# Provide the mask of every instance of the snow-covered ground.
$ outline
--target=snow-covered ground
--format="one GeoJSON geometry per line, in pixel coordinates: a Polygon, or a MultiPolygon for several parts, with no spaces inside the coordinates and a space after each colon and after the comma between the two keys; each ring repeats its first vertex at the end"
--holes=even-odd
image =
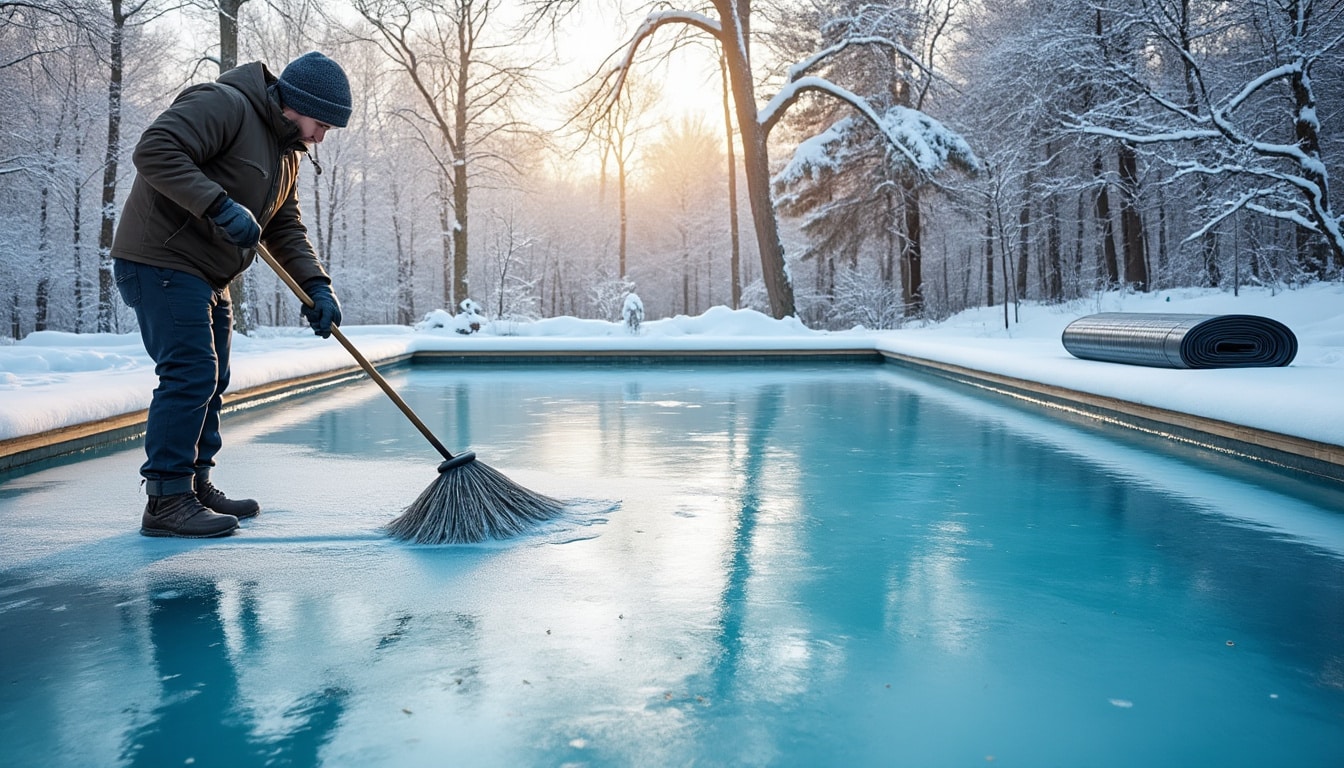
{"type": "MultiPolygon", "coordinates": [[[[398,326],[351,326],[342,330],[373,361],[409,352],[436,350],[517,351],[650,350],[654,351],[878,349],[1082,391],[1338,445],[1344,438],[1344,284],[1319,284],[1296,290],[1243,289],[1238,296],[1222,291],[1187,289],[1140,294],[1111,293],[1062,305],[1023,304],[1005,327],[1003,306],[971,310],[939,323],[888,331],[813,332],[794,320],[778,321],[756,312],[715,308],[699,316],[645,321],[634,336],[622,324],[557,317],[534,323],[487,323],[479,334],[458,335],[448,314],[436,311],[415,329],[398,326]],[[1071,356],[1059,341],[1064,327],[1079,316],[1106,311],[1261,315],[1285,323],[1300,341],[1297,356],[1289,367],[1197,370],[1160,369],[1083,360],[1071,356]]],[[[0,344],[0,441],[144,409],[157,380],[137,334],[81,334],[41,331],[15,343],[0,344]]],[[[261,329],[249,337],[235,336],[232,390],[349,366],[350,356],[333,340],[324,340],[298,327],[261,329]]]]}

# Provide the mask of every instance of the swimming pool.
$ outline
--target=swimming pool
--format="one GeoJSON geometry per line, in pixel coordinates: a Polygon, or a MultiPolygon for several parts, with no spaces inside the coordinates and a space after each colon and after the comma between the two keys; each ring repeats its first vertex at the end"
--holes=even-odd
{"type": "Polygon", "coordinates": [[[0,736],[10,765],[712,765],[1333,766],[1344,751],[1344,491],[1126,432],[1061,423],[985,395],[884,365],[436,366],[395,370],[389,379],[450,448],[464,447],[533,489],[578,500],[571,515],[518,540],[429,548],[390,541],[377,530],[433,480],[439,457],[368,382],[230,414],[216,483],[231,493],[258,497],[265,511],[233,537],[203,543],[139,537],[138,442],[25,474],[0,475],[0,736]]]}

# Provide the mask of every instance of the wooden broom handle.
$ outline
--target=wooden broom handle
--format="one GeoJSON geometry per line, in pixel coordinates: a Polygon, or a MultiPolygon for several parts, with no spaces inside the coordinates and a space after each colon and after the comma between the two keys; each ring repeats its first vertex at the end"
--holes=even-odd
{"type": "MultiPolygon", "coordinates": [[[[431,444],[445,459],[451,460],[455,458],[376,369],[340,330],[336,324],[332,324],[331,333],[364,370],[431,444]]],[[[300,300],[306,307],[314,307],[314,301],[278,262],[265,246],[258,242],[256,249],[261,257],[300,300]]]]}

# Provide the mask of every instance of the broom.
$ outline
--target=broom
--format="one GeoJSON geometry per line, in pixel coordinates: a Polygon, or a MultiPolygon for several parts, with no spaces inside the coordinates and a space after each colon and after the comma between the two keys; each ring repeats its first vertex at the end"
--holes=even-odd
{"type": "MultiPolygon", "coordinates": [[[[512,536],[527,530],[532,524],[557,517],[564,509],[564,502],[525,488],[498,471],[477,460],[474,453],[469,451],[454,455],[443,445],[382,376],[333,323],[330,332],[429,442],[445,458],[438,468],[438,478],[399,516],[382,527],[393,537],[425,544],[469,543],[512,536]]],[[[258,244],[257,252],[306,307],[313,307],[313,301],[263,245],[258,244]]]]}

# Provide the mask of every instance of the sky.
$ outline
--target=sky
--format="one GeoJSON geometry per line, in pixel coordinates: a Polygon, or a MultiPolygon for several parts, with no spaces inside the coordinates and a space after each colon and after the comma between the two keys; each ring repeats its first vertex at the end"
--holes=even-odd
{"type": "MultiPolygon", "coordinates": [[[[661,95],[656,109],[672,120],[686,114],[703,116],[709,124],[722,124],[722,93],[717,50],[707,34],[696,31],[688,38],[696,42],[672,52],[665,61],[641,63],[633,70],[636,77],[656,81],[661,95]]],[[[563,64],[556,76],[561,87],[570,87],[590,77],[607,72],[617,60],[645,16],[633,9],[621,15],[608,8],[588,8],[581,3],[571,15],[562,20],[556,40],[557,54],[563,64]]],[[[640,47],[643,55],[666,49],[683,29],[680,25],[662,28],[640,47]]],[[[645,4],[625,3],[632,8],[643,8],[645,4]]]]}
{"type": "MultiPolygon", "coordinates": [[[[415,351],[448,350],[556,352],[574,350],[776,350],[877,349],[1073,389],[1337,445],[1344,442],[1344,285],[1326,283],[1293,290],[1242,289],[1239,295],[1211,289],[1181,289],[1144,294],[1110,293],[1058,305],[1023,303],[1006,329],[1003,306],[969,310],[941,322],[916,324],[900,330],[814,331],[795,319],[776,320],[757,312],[716,307],[699,316],[644,321],[637,336],[618,323],[563,317],[528,323],[487,323],[479,334],[457,334],[447,313],[434,311],[416,326],[352,326],[342,329],[364,355],[373,361],[415,351]],[[1259,315],[1285,323],[1299,341],[1298,354],[1288,367],[1190,370],[1142,367],[1074,358],[1063,347],[1059,336],[1071,321],[1093,313],[1113,311],[1259,315]]],[[[19,341],[0,344],[0,440],[34,434],[147,408],[157,377],[137,334],[83,334],[38,331],[19,341]]],[[[232,391],[351,365],[349,354],[333,339],[318,339],[306,327],[264,328],[234,339],[232,391]]]]}
{"type": "MultiPolygon", "coordinates": [[[[559,125],[570,119],[569,106],[587,81],[608,71],[642,20],[649,4],[640,0],[578,5],[558,22],[555,35],[544,42],[534,34],[527,51],[544,57],[541,75],[550,91],[541,108],[560,107],[554,114],[544,114],[541,121],[559,125]]],[[[656,126],[672,123],[685,115],[702,117],[707,125],[722,127],[722,95],[716,47],[705,33],[695,32],[689,38],[695,42],[668,53],[664,60],[639,63],[634,74],[657,85],[659,97],[654,109],[662,118],[651,122],[656,126]]],[[[195,11],[175,10],[165,14],[185,59],[193,62],[203,54],[217,52],[219,31],[212,21],[195,11]]],[[[664,28],[640,48],[644,55],[668,49],[681,28],[664,28]]],[[[507,4],[495,12],[499,29],[506,30],[521,22],[522,6],[507,4]]],[[[197,79],[214,79],[216,70],[207,66],[197,73],[197,79]]],[[[271,13],[263,7],[245,6],[244,11],[254,14],[271,13]]],[[[285,61],[268,61],[268,66],[278,73],[285,61]]]]}

